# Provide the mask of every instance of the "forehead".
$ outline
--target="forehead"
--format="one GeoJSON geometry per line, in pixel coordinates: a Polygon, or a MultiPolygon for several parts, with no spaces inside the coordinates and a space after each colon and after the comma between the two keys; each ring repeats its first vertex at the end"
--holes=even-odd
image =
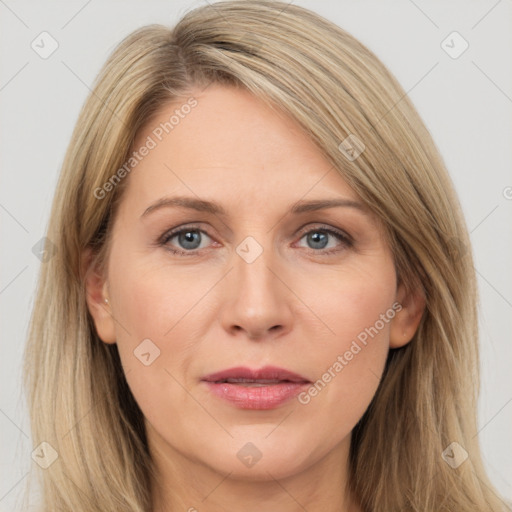
{"type": "Polygon", "coordinates": [[[330,197],[340,195],[349,199],[357,199],[356,195],[314,143],[294,120],[269,106],[246,90],[224,85],[212,84],[203,91],[196,89],[188,96],[164,105],[139,133],[133,147],[135,151],[147,145],[152,147],[131,171],[126,193],[146,202],[162,196],[175,193],[242,201],[265,202],[294,202],[306,196],[313,198],[330,191],[330,197]]]}

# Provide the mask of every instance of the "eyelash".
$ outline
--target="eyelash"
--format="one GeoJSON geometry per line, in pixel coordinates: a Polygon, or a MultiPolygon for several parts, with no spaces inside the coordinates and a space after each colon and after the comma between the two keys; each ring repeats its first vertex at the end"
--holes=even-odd
{"type": "MultiPolygon", "coordinates": [[[[197,226],[191,225],[164,232],[158,241],[158,245],[165,247],[165,249],[176,255],[185,256],[196,256],[201,249],[198,249],[186,251],[172,248],[168,245],[170,240],[176,236],[186,232],[195,231],[205,234],[209,237],[212,238],[208,233],[197,226]]],[[[303,238],[304,236],[313,232],[321,232],[329,234],[336,238],[345,246],[344,248],[349,248],[353,246],[353,240],[346,234],[331,227],[325,226],[316,226],[318,227],[301,232],[299,240],[303,238]]],[[[328,256],[334,253],[340,252],[343,248],[338,248],[322,249],[318,250],[309,248],[309,250],[316,254],[328,256]]]]}

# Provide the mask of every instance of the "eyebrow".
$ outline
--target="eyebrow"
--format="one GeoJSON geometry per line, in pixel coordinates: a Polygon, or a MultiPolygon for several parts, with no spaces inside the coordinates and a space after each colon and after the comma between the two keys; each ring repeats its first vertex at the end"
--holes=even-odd
{"type": "MultiPolygon", "coordinates": [[[[216,215],[227,216],[226,210],[219,204],[213,201],[208,201],[192,197],[180,196],[174,197],[164,197],[151,204],[140,217],[144,217],[152,212],[163,208],[178,207],[209,213],[216,215]]],[[[361,203],[356,201],[347,199],[333,198],[334,199],[301,200],[293,204],[290,210],[291,214],[296,214],[338,207],[347,207],[357,209],[366,214],[369,213],[367,207],[361,203]]]]}

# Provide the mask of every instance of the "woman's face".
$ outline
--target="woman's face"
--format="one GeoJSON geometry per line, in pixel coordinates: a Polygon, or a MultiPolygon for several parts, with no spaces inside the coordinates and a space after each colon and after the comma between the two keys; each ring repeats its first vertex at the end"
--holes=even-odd
{"type": "Polygon", "coordinates": [[[306,135],[289,119],[276,114],[247,91],[212,84],[204,91],[193,94],[198,104],[184,100],[165,107],[139,135],[135,145],[140,158],[131,172],[114,225],[106,279],[97,294],[90,285],[89,305],[101,338],[108,343],[117,343],[127,381],[145,417],[150,445],[157,459],[192,461],[224,474],[257,479],[286,477],[310,467],[329,454],[347,454],[351,431],[368,406],[377,389],[389,348],[407,343],[414,332],[396,280],[393,258],[379,223],[306,135]],[[339,206],[316,208],[322,201],[338,201],[339,206]],[[109,305],[98,306],[108,296],[109,305]]]}

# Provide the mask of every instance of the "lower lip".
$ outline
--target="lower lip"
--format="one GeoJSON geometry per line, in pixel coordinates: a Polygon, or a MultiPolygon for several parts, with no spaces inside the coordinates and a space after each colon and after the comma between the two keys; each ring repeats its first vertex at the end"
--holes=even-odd
{"type": "Polygon", "coordinates": [[[241,384],[209,382],[205,381],[211,392],[217,396],[231,403],[235,406],[242,409],[257,409],[262,410],[274,408],[286,402],[299,394],[310,383],[298,382],[283,382],[276,384],[270,384],[262,386],[245,386],[241,384]]]}

